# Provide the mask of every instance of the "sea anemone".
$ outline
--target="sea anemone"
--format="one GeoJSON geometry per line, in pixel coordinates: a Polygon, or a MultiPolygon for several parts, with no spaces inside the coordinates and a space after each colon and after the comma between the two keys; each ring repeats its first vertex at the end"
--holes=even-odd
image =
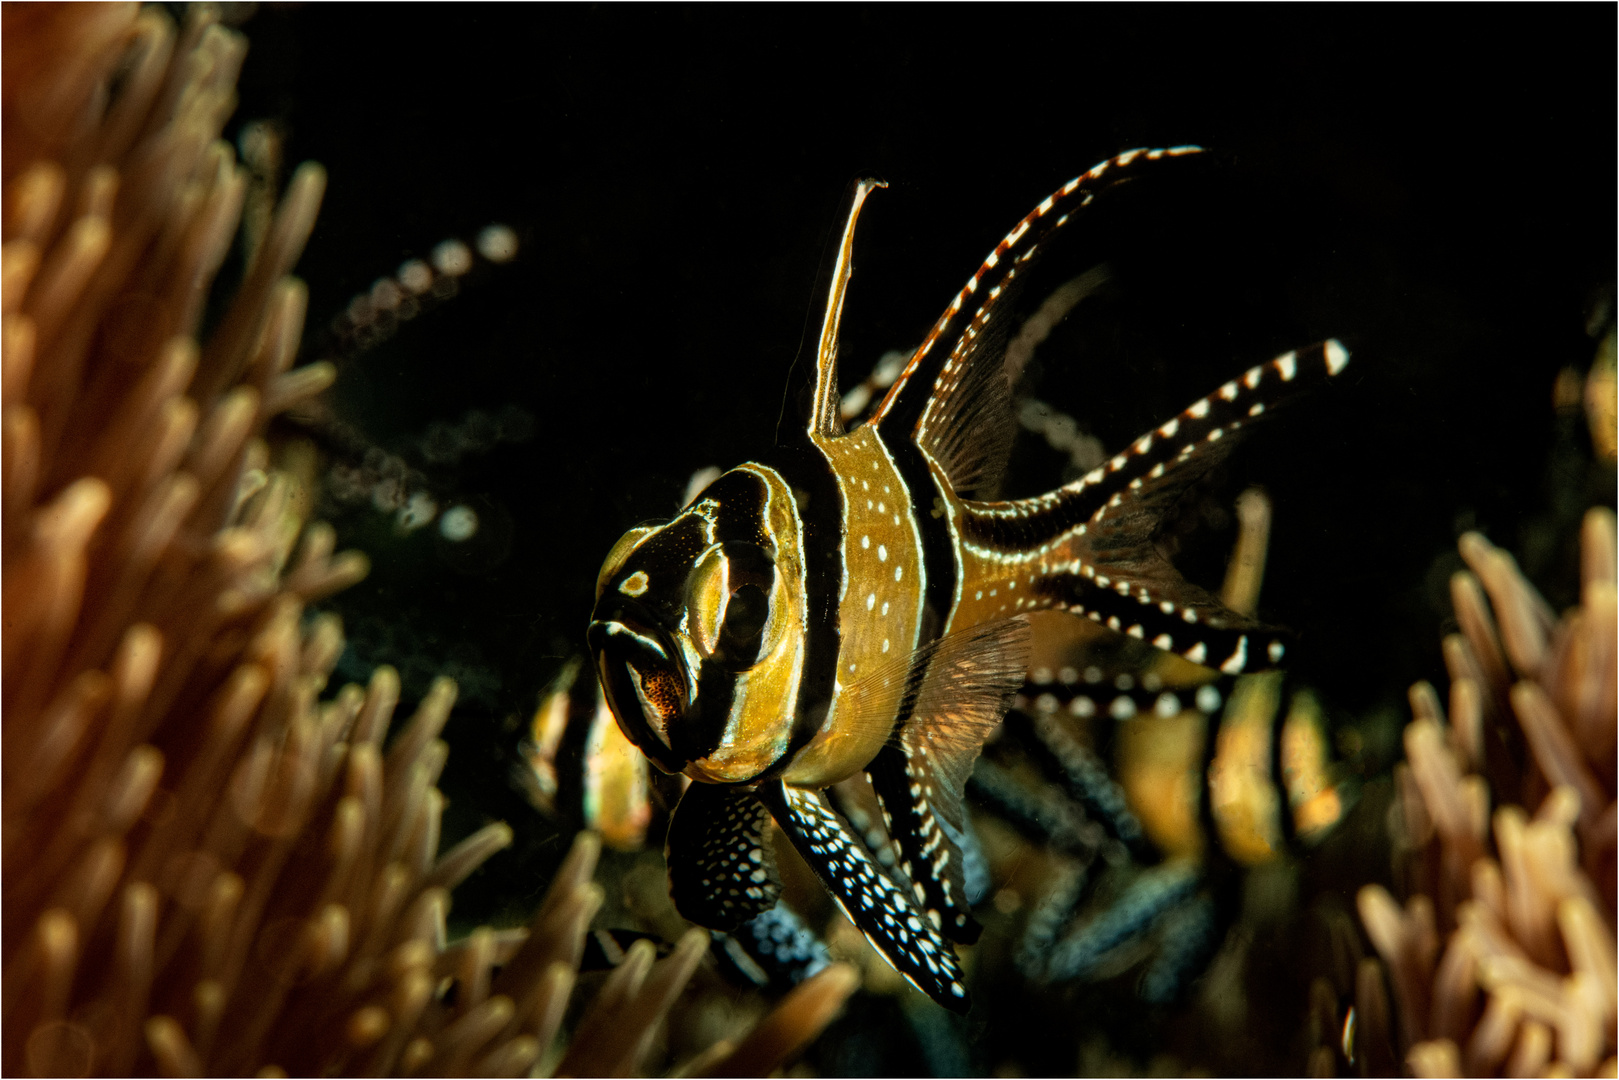
{"type": "Polygon", "coordinates": [[[1392,1069],[1395,1044],[1416,1075],[1542,1075],[1549,1067],[1566,1075],[1615,1074],[1615,877],[1616,615],[1615,520],[1611,511],[1589,511],[1581,529],[1581,604],[1558,620],[1509,555],[1475,532],[1464,535],[1458,546],[1470,569],[1452,577],[1451,592],[1461,632],[1446,638],[1443,650],[1451,679],[1449,717],[1431,685],[1419,683],[1410,690],[1414,719],[1403,736],[1408,760],[1396,773],[1397,878],[1408,896],[1403,908],[1383,887],[1367,885],[1358,896],[1361,919],[1387,970],[1398,1012],[1391,1017],[1377,960],[1364,961],[1358,991],[1359,1043],[1373,1073],[1392,1069]]]}
{"type": "MultiPolygon", "coordinates": [[[[246,41],[204,6],[177,30],[162,11],[127,5],[21,5],[4,9],[3,423],[4,727],[3,1067],[13,1075],[444,1072],[519,1076],[548,1061],[568,1073],[622,1074],[641,1069],[658,1024],[707,952],[707,935],[689,932],[662,961],[645,944],[632,947],[595,996],[565,1051],[553,1050],[601,890],[592,880],[599,842],[580,836],[527,931],[479,929],[452,945],[444,939],[451,889],[512,836],[496,822],[440,854],[441,772],[454,683],[439,679],[405,727],[386,742],[400,684],[391,668],[327,695],[327,679],[344,645],[340,622],[307,606],[365,574],[364,557],[335,553],[331,529],[304,523],[310,495],[261,439],[269,418],[330,385],[331,365],[294,367],[307,297],[289,273],[312,227],[325,181],[318,165],[299,167],[229,303],[213,312],[212,281],[235,243],[247,179],[219,134],[232,108],[246,41]]],[[[852,971],[836,965],[803,985],[746,1037],[711,1048],[687,1068],[740,1073],[771,1069],[817,1034],[854,988],[852,971]]]]}

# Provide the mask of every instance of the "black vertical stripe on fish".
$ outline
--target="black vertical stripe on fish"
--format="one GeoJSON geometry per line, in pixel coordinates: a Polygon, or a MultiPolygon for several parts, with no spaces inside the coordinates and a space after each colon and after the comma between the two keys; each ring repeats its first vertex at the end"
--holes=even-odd
{"type": "Polygon", "coordinates": [[[696,504],[713,502],[714,537],[716,541],[738,541],[764,545],[770,540],[761,527],[768,495],[764,481],[751,473],[733,470],[716,479],[697,497],[696,504]]]}
{"type": "Polygon", "coordinates": [[[727,727],[736,685],[736,674],[712,660],[704,660],[699,667],[695,708],[686,714],[686,722],[671,731],[671,748],[689,761],[705,757],[721,745],[727,727]]]}
{"type": "Polygon", "coordinates": [[[665,850],[671,896],[682,917],[710,929],[729,932],[775,906],[780,896],[780,881],[769,834],[770,811],[753,790],[739,787],[693,783],[681,801],[669,828],[665,850]]]}
{"type": "Polygon", "coordinates": [[[954,604],[956,586],[960,571],[942,498],[933,475],[919,449],[907,439],[891,443],[884,442],[909,493],[910,503],[909,509],[922,537],[923,564],[926,576],[925,608],[920,645],[930,641],[941,631],[954,604]]]}
{"type": "Polygon", "coordinates": [[[1269,750],[1269,780],[1278,797],[1280,811],[1276,816],[1282,844],[1287,850],[1298,852],[1303,850],[1300,840],[1294,810],[1289,795],[1289,787],[1284,772],[1283,733],[1290,711],[1285,696],[1279,693],[1278,707],[1272,717],[1267,746],[1269,750]]]}
{"type": "Polygon", "coordinates": [[[831,806],[824,793],[791,787],[772,780],[761,785],[760,792],[775,818],[857,928],[899,973],[946,1008],[965,1013],[968,1002],[965,978],[953,949],[921,912],[908,889],[892,880],[844,819],[831,806]]]}
{"type": "Polygon", "coordinates": [[[794,718],[788,747],[777,763],[783,766],[818,733],[833,699],[841,637],[838,627],[838,600],[844,571],[842,552],[842,496],[829,462],[813,448],[778,448],[768,462],[795,493],[804,535],[804,556],[806,565],[807,619],[804,660],[797,701],[790,704],[794,718]]]}

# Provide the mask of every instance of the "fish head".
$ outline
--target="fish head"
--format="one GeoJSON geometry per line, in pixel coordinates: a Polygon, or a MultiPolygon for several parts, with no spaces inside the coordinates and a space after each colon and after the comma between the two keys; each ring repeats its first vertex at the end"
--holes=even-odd
{"type": "Polygon", "coordinates": [[[803,650],[803,603],[794,528],[770,498],[766,479],[744,467],[721,476],[692,506],[666,525],[631,529],[611,550],[598,577],[597,600],[586,638],[609,705],[626,736],[660,769],[708,782],[739,783],[755,779],[785,754],[792,728],[792,707],[803,650]]]}

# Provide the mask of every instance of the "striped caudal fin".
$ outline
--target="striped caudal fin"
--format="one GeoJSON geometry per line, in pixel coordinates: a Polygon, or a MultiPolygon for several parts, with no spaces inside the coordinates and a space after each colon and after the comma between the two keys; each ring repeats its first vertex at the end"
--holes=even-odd
{"type": "Polygon", "coordinates": [[[1256,365],[1149,432],[1078,481],[1060,490],[1075,496],[1075,512],[1098,522],[1127,502],[1144,503],[1170,492],[1177,494],[1230,447],[1241,432],[1270,411],[1338,374],[1349,362],[1349,353],[1338,341],[1330,339],[1304,349],[1286,352],[1265,364],[1256,365]]]}
{"type": "Polygon", "coordinates": [[[967,502],[959,527],[967,551],[1001,563],[1031,566],[1027,606],[1060,608],[1229,675],[1276,666],[1285,656],[1289,635],[1230,609],[1216,596],[1187,582],[1157,551],[1151,541],[1166,511],[1186,488],[1221,460],[1253,423],[1304,391],[1343,371],[1349,354],[1338,342],[1330,340],[1255,367],[1191,405],[1080,480],[1042,496],[1010,502],[967,502]]]}

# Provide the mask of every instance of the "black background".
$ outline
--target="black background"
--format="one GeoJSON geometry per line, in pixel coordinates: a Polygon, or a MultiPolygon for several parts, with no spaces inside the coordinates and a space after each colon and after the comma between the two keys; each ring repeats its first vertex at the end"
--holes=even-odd
{"type": "MultiPolygon", "coordinates": [[[[1572,600],[1566,505],[1557,520],[1556,446],[1584,435],[1553,417],[1555,372],[1591,362],[1587,321],[1615,275],[1615,10],[1611,5],[1300,8],[1008,6],[770,8],[319,6],[262,9],[244,28],[251,41],[238,118],[275,118],[286,128],[288,161],[321,160],[331,172],[323,213],[299,270],[312,290],[307,360],[322,356],[327,320],[401,261],[500,220],[523,240],[515,263],[479,269],[459,296],[343,366],[333,405],[380,446],[408,457],[428,424],[515,405],[535,418],[535,436],[430,475],[444,500],[472,499],[511,530],[483,561],[454,560],[430,529],[399,538],[384,515],[361,509],[338,517],[342,537],[373,555],[371,579],[334,601],[351,633],[345,672],[399,664],[411,698],[438,669],[460,677],[464,700],[450,726],[449,834],[506,816],[523,837],[459,897],[458,917],[521,918],[560,843],[528,814],[506,778],[521,718],[563,658],[580,649],[598,564],[625,527],[674,512],[692,470],[743,461],[771,445],[787,371],[822,300],[811,289],[842,190],[860,174],[888,180],[864,213],[842,352],[846,386],[887,350],[914,345],[994,243],[1032,206],[1071,176],[1125,148],[1196,143],[1214,151],[1208,166],[1151,177],[1095,204],[1057,268],[1109,263],[1114,283],[1041,351],[1039,396],[1074,415],[1112,450],[1240,371],[1287,348],[1337,335],[1355,356],[1338,384],[1257,434],[1227,468],[1219,500],[1257,481],[1277,502],[1263,613],[1303,632],[1295,674],[1321,689],[1338,721],[1370,731],[1369,770],[1386,765],[1406,685],[1438,674],[1455,535],[1471,527],[1516,550],[1557,602],[1572,600]]],[[[1184,549],[1187,572],[1216,584],[1230,534],[1215,515],[1184,549]]],[[[1058,479],[1053,465],[1023,445],[1012,493],[1029,494],[1058,479]]],[[[1612,471],[1575,472],[1579,497],[1613,501],[1612,471]]]]}

